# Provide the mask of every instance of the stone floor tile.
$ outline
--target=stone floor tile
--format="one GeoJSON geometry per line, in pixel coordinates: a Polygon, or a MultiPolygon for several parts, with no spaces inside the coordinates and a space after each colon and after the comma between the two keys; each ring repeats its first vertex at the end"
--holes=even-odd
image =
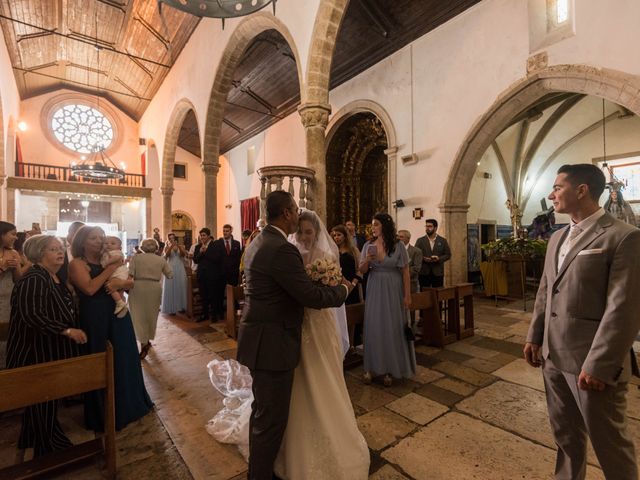
{"type": "Polygon", "coordinates": [[[346,379],[347,388],[352,402],[367,411],[375,410],[396,399],[396,396],[383,390],[371,385],[366,385],[361,381],[363,380],[350,377],[346,379]]]}
{"type": "Polygon", "coordinates": [[[483,422],[458,413],[450,413],[437,419],[382,453],[383,458],[396,465],[413,478],[434,480],[469,479],[488,480],[511,480],[524,477],[528,480],[549,480],[555,464],[555,451],[541,446],[483,422]]]}
{"type": "Polygon", "coordinates": [[[223,359],[227,360],[231,359],[235,360],[237,356],[237,348],[234,348],[234,349],[218,352],[218,355],[223,359]]]}
{"type": "Polygon", "coordinates": [[[473,344],[464,343],[458,342],[454,343],[446,346],[445,349],[448,350],[453,351],[467,355],[473,357],[488,360],[494,357],[499,353],[494,350],[491,350],[483,348],[473,344]]]}
{"type": "Polygon", "coordinates": [[[464,397],[449,390],[444,389],[431,384],[425,384],[414,392],[448,407],[452,406],[463,399],[464,397]]]}
{"type": "Polygon", "coordinates": [[[457,404],[457,409],[500,428],[510,431],[530,440],[540,443],[551,448],[556,448],[549,423],[545,394],[535,389],[502,381],[499,381],[489,386],[479,390],[473,395],[457,404]]]}
{"type": "Polygon", "coordinates": [[[473,358],[462,363],[462,365],[484,373],[491,373],[503,366],[503,364],[491,360],[487,360],[479,358],[473,358]]]}
{"type": "Polygon", "coordinates": [[[373,385],[383,390],[384,392],[392,394],[396,397],[400,397],[408,394],[414,391],[423,384],[416,382],[411,379],[393,379],[393,382],[391,386],[384,386],[384,377],[381,376],[375,379],[373,385]]]}
{"type": "Polygon", "coordinates": [[[485,386],[493,382],[495,377],[485,373],[479,372],[471,368],[454,363],[445,361],[438,364],[433,368],[437,370],[476,386],[485,386]]]}
{"type": "Polygon", "coordinates": [[[524,358],[522,353],[516,356],[501,352],[491,359],[492,362],[496,362],[501,364],[503,366],[508,364],[515,360],[524,358]]]}
{"type": "Polygon", "coordinates": [[[399,414],[417,424],[424,425],[446,412],[450,409],[439,403],[414,393],[410,393],[386,405],[386,408],[394,412],[399,414]]]}
{"type": "Polygon", "coordinates": [[[420,352],[416,352],[415,357],[416,355],[416,362],[417,364],[427,368],[431,368],[441,362],[433,355],[428,355],[420,352]]]}
{"type": "Polygon", "coordinates": [[[375,473],[369,476],[369,480],[405,480],[408,478],[403,475],[392,467],[391,465],[386,464],[382,468],[378,469],[375,473]]]}
{"type": "Polygon", "coordinates": [[[456,351],[450,350],[443,350],[433,355],[433,357],[439,360],[444,361],[448,361],[456,363],[461,363],[474,357],[470,355],[460,353],[456,351]]]}
{"type": "Polygon", "coordinates": [[[522,357],[523,345],[516,343],[492,338],[486,338],[474,344],[477,346],[496,351],[509,354],[518,357],[522,357]]]}
{"type": "Polygon", "coordinates": [[[401,438],[405,436],[416,428],[416,424],[398,415],[383,407],[368,413],[357,418],[358,426],[368,444],[369,448],[376,450],[381,450],[401,438]]]}
{"type": "Polygon", "coordinates": [[[536,389],[544,392],[544,385],[542,376],[542,372],[540,368],[533,368],[528,365],[524,359],[518,359],[493,372],[493,375],[508,381],[536,389]]]}
{"type": "Polygon", "coordinates": [[[434,370],[424,367],[420,365],[416,365],[416,373],[412,380],[419,383],[424,384],[432,382],[444,376],[443,374],[434,370]]]}
{"type": "Polygon", "coordinates": [[[425,345],[416,345],[414,350],[418,353],[421,353],[427,355],[432,355],[437,353],[441,351],[443,349],[439,348],[425,345]]]}
{"type": "Polygon", "coordinates": [[[447,377],[436,381],[432,384],[441,388],[445,389],[466,397],[473,393],[477,388],[477,387],[453,378],[447,377]]]}
{"type": "Polygon", "coordinates": [[[237,342],[232,339],[228,338],[226,339],[210,343],[204,344],[204,347],[216,353],[225,351],[237,348],[237,342]]]}

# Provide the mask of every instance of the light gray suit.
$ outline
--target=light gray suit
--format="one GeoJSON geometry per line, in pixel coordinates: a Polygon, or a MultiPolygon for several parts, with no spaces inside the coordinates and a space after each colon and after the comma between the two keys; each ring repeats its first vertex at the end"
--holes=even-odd
{"type": "Polygon", "coordinates": [[[633,444],[627,432],[625,415],[627,382],[636,364],[631,348],[640,327],[640,230],[617,220],[605,213],[593,226],[576,238],[561,267],[557,269],[559,251],[568,234],[569,226],[557,232],[549,240],[543,275],[537,295],[527,341],[542,346],[543,368],[549,414],[558,450],[556,479],[583,479],[586,473],[586,439],[588,434],[607,479],[637,479],[637,470],[633,444]],[[577,386],[578,376],[582,370],[607,384],[605,391],[579,390],[577,386]]]}

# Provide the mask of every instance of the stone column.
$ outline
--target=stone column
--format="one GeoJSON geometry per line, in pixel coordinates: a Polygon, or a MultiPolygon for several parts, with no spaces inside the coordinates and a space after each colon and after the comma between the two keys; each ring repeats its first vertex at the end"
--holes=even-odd
{"type": "Polygon", "coordinates": [[[16,195],[15,188],[11,188],[7,187],[6,190],[6,194],[7,212],[6,217],[8,222],[15,224],[16,204],[16,195]]]}
{"type": "Polygon", "coordinates": [[[161,190],[163,200],[162,221],[162,229],[161,238],[165,238],[171,230],[171,224],[172,202],[172,196],[174,191],[174,187],[162,187],[161,190]]]}
{"type": "Polygon", "coordinates": [[[205,199],[205,226],[211,230],[213,236],[216,237],[217,227],[217,174],[220,168],[220,164],[204,163],[204,162],[200,165],[204,173],[205,199]]]}
{"type": "MultiPolygon", "coordinates": [[[[392,206],[393,201],[397,200],[397,158],[398,146],[392,146],[383,151],[388,160],[387,169],[387,178],[388,192],[387,207],[389,212],[391,212],[393,207],[392,206]]],[[[397,209],[393,209],[394,220],[397,223],[398,218],[397,209]]]]}
{"type": "Polygon", "coordinates": [[[326,104],[313,104],[307,103],[297,108],[306,131],[307,167],[315,169],[315,177],[313,189],[313,205],[316,213],[326,222],[326,167],[325,132],[328,122],[328,118],[331,111],[331,106],[326,104]]]}
{"type": "Polygon", "coordinates": [[[445,204],[439,206],[443,225],[438,228],[447,240],[451,250],[451,259],[445,263],[445,282],[447,286],[468,282],[467,259],[467,213],[469,208],[468,204],[445,204]]]}
{"type": "MultiPolygon", "coordinates": [[[[0,218],[8,218],[5,214],[3,210],[2,193],[2,185],[3,187],[5,181],[6,175],[2,174],[0,174],[0,218]]],[[[1,167],[0,167],[1,170],[3,168],[1,167]]],[[[0,143],[2,143],[1,141],[0,139],[0,143]]]]}

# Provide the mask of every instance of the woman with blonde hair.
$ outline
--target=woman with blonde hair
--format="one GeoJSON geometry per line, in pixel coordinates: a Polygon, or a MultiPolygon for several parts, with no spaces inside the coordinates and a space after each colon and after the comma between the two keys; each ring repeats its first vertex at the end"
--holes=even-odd
{"type": "MultiPolygon", "coordinates": [[[[129,272],[134,281],[134,285],[129,294],[129,304],[137,340],[141,343],[140,359],[144,359],[152,345],[150,340],[154,339],[156,330],[159,307],[162,299],[162,286],[161,282],[163,275],[170,280],[173,276],[172,268],[164,257],[156,255],[159,246],[156,240],[152,238],[144,239],[140,246],[142,253],[133,256],[129,264],[129,272]]],[[[177,268],[184,268],[180,264],[177,268]]]]}

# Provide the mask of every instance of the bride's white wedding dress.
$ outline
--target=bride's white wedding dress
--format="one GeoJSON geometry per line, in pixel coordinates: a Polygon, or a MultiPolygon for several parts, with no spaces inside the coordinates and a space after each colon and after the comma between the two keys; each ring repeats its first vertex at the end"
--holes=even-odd
{"type": "Polygon", "coordinates": [[[301,354],[300,362],[295,371],[287,429],[274,468],[276,475],[286,480],[301,480],[306,479],[349,480],[368,479],[370,458],[368,447],[358,428],[344,379],[341,348],[331,309],[316,310],[305,309],[302,331],[301,354]]]}

